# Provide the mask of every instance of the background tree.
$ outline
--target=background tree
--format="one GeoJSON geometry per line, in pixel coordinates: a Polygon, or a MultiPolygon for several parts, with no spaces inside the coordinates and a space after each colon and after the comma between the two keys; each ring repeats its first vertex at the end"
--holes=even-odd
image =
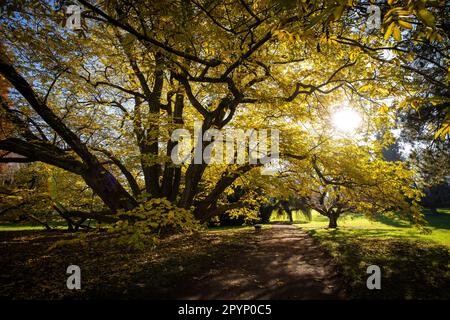
{"type": "Polygon", "coordinates": [[[376,154],[367,150],[368,146],[363,147],[355,145],[352,141],[333,141],[331,149],[326,148],[331,146],[321,145],[320,152],[312,155],[308,161],[297,162],[293,161],[289,167],[290,174],[282,178],[285,191],[301,198],[308,206],[329,219],[329,228],[336,228],[338,218],[343,214],[363,213],[372,218],[384,214],[394,214],[419,226],[424,224],[419,203],[422,195],[421,191],[414,186],[415,172],[409,169],[402,162],[389,162],[383,159],[381,154],[376,154]]]}

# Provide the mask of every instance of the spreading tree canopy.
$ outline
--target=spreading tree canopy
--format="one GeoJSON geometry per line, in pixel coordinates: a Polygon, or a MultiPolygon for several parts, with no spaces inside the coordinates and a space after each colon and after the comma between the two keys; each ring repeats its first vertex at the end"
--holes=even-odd
{"type": "MultiPolygon", "coordinates": [[[[202,121],[202,133],[211,128],[267,128],[280,130],[280,158],[284,161],[320,161],[321,141],[332,139],[333,131],[326,118],[339,104],[347,104],[367,115],[364,127],[365,144],[374,146],[371,150],[373,156],[382,149],[372,138],[375,132],[382,132],[389,143],[393,114],[401,108],[418,107],[427,100],[442,103],[444,99],[436,89],[435,94],[426,96],[420,84],[425,81],[441,88],[447,88],[447,46],[445,1],[429,1],[419,0],[376,2],[381,11],[381,29],[366,28],[368,1],[326,0],[320,1],[256,0],[188,0],[150,1],[116,0],[99,1],[79,0],[81,11],[81,28],[75,31],[67,27],[65,6],[58,7],[52,2],[13,0],[2,4],[0,23],[1,44],[0,73],[8,87],[8,95],[1,97],[2,130],[6,119],[9,127],[6,136],[1,136],[0,149],[22,156],[21,162],[40,162],[63,169],[82,178],[113,214],[135,209],[143,198],[163,198],[180,208],[191,209],[200,221],[243,205],[238,202],[229,203],[225,195],[235,183],[243,183],[243,177],[253,178],[260,164],[221,164],[191,163],[175,165],[169,157],[177,142],[170,140],[171,132],[178,127],[192,129],[196,120],[202,121]],[[418,46],[427,48],[434,55],[424,55],[418,46]]],[[[203,150],[212,142],[203,141],[197,147],[203,150]]],[[[347,154],[355,153],[353,149],[341,151],[347,154]]],[[[445,135],[448,129],[443,128],[438,134],[445,135]]]]}

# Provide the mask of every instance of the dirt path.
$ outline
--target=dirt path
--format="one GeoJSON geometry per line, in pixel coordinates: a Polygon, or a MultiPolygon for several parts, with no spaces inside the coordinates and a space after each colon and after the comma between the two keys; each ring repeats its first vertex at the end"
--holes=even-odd
{"type": "Polygon", "coordinates": [[[181,284],[178,288],[174,298],[183,299],[340,299],[344,298],[341,278],[336,274],[335,267],[328,256],[318,247],[307,233],[291,225],[273,225],[271,229],[265,229],[259,234],[254,237],[254,241],[247,246],[240,254],[229,257],[224,261],[214,261],[209,270],[204,271],[181,284]]]}

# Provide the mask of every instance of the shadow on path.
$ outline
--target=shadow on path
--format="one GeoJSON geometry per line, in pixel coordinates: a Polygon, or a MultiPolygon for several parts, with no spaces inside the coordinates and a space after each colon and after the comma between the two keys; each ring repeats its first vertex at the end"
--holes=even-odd
{"type": "Polygon", "coordinates": [[[167,292],[168,297],[159,298],[188,299],[340,299],[344,298],[342,279],[337,274],[331,260],[307,233],[294,226],[277,224],[270,229],[264,229],[261,233],[254,235],[254,240],[247,244],[239,254],[227,257],[221,261],[213,261],[209,270],[205,270],[185,281],[176,288],[176,292],[167,292]]]}

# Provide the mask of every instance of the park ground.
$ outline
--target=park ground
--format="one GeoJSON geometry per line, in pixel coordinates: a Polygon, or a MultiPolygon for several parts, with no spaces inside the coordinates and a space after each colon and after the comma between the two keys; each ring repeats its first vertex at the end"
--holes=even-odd
{"type": "Polygon", "coordinates": [[[353,299],[449,299],[450,293],[450,210],[439,209],[437,213],[425,213],[432,234],[422,234],[407,223],[391,218],[377,218],[375,222],[357,214],[340,218],[338,230],[328,230],[326,219],[314,213],[311,222],[300,214],[294,214],[294,224],[288,224],[284,216],[274,216],[271,224],[267,225],[258,233],[251,227],[233,227],[213,228],[190,235],[176,235],[165,238],[156,246],[139,251],[108,242],[107,236],[96,235],[83,242],[54,246],[59,241],[73,238],[71,234],[63,230],[48,232],[32,225],[0,225],[0,263],[2,267],[0,282],[0,297],[10,299],[83,299],[87,298],[176,299],[353,299]],[[71,291],[66,288],[66,267],[72,264],[79,265],[82,271],[82,289],[71,291]],[[381,290],[368,290],[366,286],[366,268],[373,264],[380,266],[382,273],[381,290]]]}

